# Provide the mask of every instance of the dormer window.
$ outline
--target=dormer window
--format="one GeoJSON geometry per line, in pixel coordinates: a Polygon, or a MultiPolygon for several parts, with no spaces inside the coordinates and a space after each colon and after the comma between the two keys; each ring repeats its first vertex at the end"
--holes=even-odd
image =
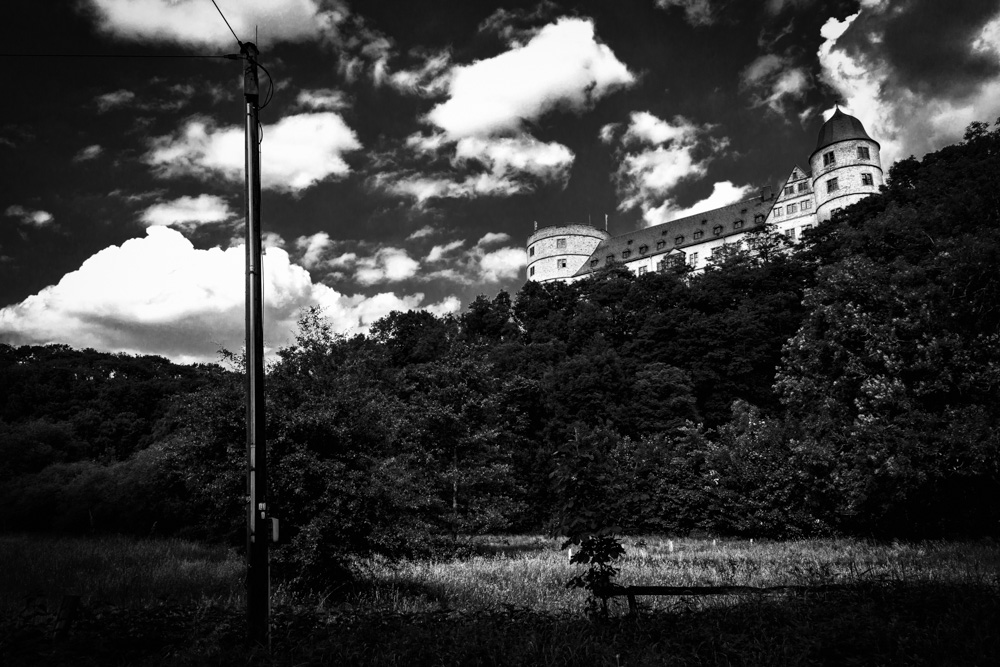
{"type": "Polygon", "coordinates": [[[684,242],[684,237],[683,235],[679,235],[675,237],[675,245],[679,245],[684,242]]]}
{"type": "Polygon", "coordinates": [[[594,259],[590,261],[590,265],[592,268],[596,267],[599,263],[599,259],[594,259]]]}
{"type": "Polygon", "coordinates": [[[630,238],[627,242],[627,245],[631,245],[633,244],[633,240],[631,239],[630,238]]]}
{"type": "Polygon", "coordinates": [[[743,219],[739,219],[734,221],[733,226],[734,229],[740,229],[743,227],[744,223],[743,219]]]}
{"type": "Polygon", "coordinates": [[[607,263],[611,263],[615,261],[615,255],[613,254],[609,254],[606,258],[607,263]]]}
{"type": "Polygon", "coordinates": [[[757,213],[759,214],[755,214],[754,220],[755,224],[759,224],[764,222],[765,218],[764,214],[757,213]]]}
{"type": "Polygon", "coordinates": [[[717,225],[713,228],[713,232],[715,236],[721,235],[721,234],[723,230],[723,226],[721,225],[717,225]]]}
{"type": "Polygon", "coordinates": [[[644,244],[639,247],[639,250],[640,254],[645,254],[648,250],[648,246],[644,244]]]}
{"type": "Polygon", "coordinates": [[[631,255],[631,251],[629,250],[624,250],[622,253],[622,257],[623,259],[627,259],[631,255]]]}
{"type": "Polygon", "coordinates": [[[693,234],[693,238],[696,240],[702,238],[703,236],[703,232],[699,230],[700,231],[695,231],[693,234]]]}
{"type": "Polygon", "coordinates": [[[659,250],[664,248],[666,244],[666,242],[662,240],[657,242],[656,249],[659,250]]]}

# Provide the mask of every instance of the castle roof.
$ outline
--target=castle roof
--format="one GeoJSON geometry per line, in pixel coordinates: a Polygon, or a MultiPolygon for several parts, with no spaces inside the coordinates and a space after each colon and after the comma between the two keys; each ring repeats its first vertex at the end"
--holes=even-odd
{"type": "Polygon", "coordinates": [[[866,131],[860,120],[853,116],[843,113],[838,106],[831,118],[824,123],[819,132],[815,152],[832,144],[842,141],[853,139],[865,139],[873,141],[866,131]]]}
{"type": "Polygon", "coordinates": [[[602,241],[574,276],[587,275],[608,264],[608,257],[613,256],[613,262],[625,262],[657,255],[665,255],[673,251],[700,245],[711,240],[744,233],[763,225],[774,202],[773,197],[765,199],[757,195],[753,198],[734,203],[720,208],[619,235],[602,241]],[[656,248],[660,241],[666,242],[661,248],[656,248]],[[701,237],[695,238],[695,232],[702,232],[701,237]]]}

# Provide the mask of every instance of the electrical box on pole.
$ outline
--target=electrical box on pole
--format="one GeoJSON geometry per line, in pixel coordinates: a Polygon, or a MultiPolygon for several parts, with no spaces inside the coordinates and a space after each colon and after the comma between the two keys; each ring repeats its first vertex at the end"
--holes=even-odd
{"type": "Polygon", "coordinates": [[[257,57],[259,52],[254,44],[248,42],[240,44],[244,62],[246,203],[246,324],[245,363],[247,378],[246,428],[247,450],[247,571],[246,575],[248,638],[251,644],[269,647],[270,590],[268,548],[272,533],[267,502],[267,487],[262,310],[262,261],[260,211],[259,89],[257,57]]]}

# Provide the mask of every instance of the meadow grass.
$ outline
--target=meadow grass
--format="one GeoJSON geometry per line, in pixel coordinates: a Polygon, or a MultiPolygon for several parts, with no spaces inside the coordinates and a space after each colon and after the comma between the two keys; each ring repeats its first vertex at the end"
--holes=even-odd
{"type": "Polygon", "coordinates": [[[356,562],[356,587],[347,593],[300,595],[278,584],[273,599],[271,652],[243,647],[242,559],[226,549],[176,540],[85,539],[0,536],[0,664],[285,665],[322,664],[368,665],[625,665],[1000,664],[1000,547],[992,542],[937,542],[878,544],[852,540],[763,542],[651,538],[625,540],[626,554],[619,562],[621,584],[726,585],[845,584],[844,592],[802,595],[726,596],[695,598],[640,598],[644,609],[640,619],[625,616],[623,603],[614,607],[610,619],[594,620],[585,614],[586,592],[566,588],[566,582],[582,568],[571,563],[559,540],[533,536],[480,537],[472,542],[474,554],[460,558],[395,562],[373,556],[356,562]],[[67,638],[53,642],[49,625],[53,614],[25,617],[24,600],[54,599],[68,593],[84,596],[81,616],[67,638]]]}

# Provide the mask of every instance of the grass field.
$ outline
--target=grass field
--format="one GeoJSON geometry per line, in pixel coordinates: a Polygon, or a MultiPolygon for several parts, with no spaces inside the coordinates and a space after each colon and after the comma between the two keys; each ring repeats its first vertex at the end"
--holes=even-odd
{"type": "Polygon", "coordinates": [[[640,599],[644,609],[640,619],[626,617],[622,603],[613,606],[610,620],[593,620],[584,615],[586,594],[564,586],[578,570],[555,540],[532,536],[480,539],[475,544],[478,555],[458,560],[393,562],[372,558],[357,563],[358,585],[344,594],[295,597],[279,586],[275,588],[271,653],[243,649],[242,561],[232,551],[175,540],[83,539],[0,536],[0,664],[286,665],[321,664],[368,665],[797,665],[826,664],[1000,665],[1000,546],[990,542],[964,543],[871,544],[847,540],[759,543],[701,540],[627,539],[619,583],[774,586],[843,583],[847,590],[823,594],[640,599]],[[80,615],[65,638],[52,639],[55,610],[65,594],[81,595],[80,615]]]}

